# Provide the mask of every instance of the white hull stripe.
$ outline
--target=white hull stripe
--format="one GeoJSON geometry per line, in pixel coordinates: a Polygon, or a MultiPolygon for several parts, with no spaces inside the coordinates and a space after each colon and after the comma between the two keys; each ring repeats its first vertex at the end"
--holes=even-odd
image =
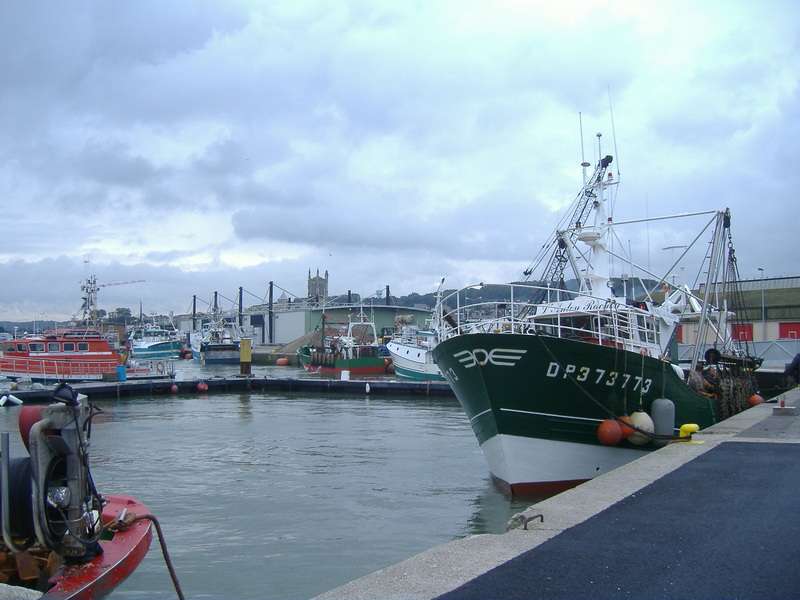
{"type": "Polygon", "coordinates": [[[569,415],[564,415],[531,411],[518,410],[516,409],[500,408],[500,412],[508,412],[526,414],[541,416],[560,418],[570,420],[577,420],[595,422],[602,422],[602,419],[580,417],[569,415]]]}
{"type": "Polygon", "coordinates": [[[471,418],[470,421],[471,422],[488,413],[491,412],[491,409],[487,409],[479,413],[471,418]]]}

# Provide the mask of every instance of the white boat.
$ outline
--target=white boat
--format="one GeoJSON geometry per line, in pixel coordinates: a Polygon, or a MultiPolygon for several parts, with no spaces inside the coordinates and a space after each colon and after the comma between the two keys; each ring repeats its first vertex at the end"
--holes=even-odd
{"type": "Polygon", "coordinates": [[[435,330],[420,330],[414,327],[405,327],[400,334],[385,345],[391,355],[395,373],[399,378],[428,381],[440,381],[445,380],[433,358],[432,351],[435,347],[438,339],[435,330]]]}
{"type": "MultiPolygon", "coordinates": [[[[429,329],[421,330],[414,326],[403,326],[399,334],[385,345],[391,355],[395,373],[398,377],[406,379],[428,381],[444,381],[443,377],[438,366],[434,360],[433,351],[439,341],[438,332],[440,328],[438,311],[434,311],[432,317],[428,321],[429,329]]],[[[435,296],[437,306],[441,300],[442,289],[445,279],[442,278],[435,296]]]]}

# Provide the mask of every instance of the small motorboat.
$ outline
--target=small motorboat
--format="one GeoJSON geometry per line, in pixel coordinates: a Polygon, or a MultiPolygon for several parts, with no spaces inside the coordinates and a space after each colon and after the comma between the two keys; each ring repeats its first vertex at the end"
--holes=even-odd
{"type": "Polygon", "coordinates": [[[2,531],[0,542],[0,596],[6,591],[16,598],[41,598],[45,600],[91,600],[104,597],[122,583],[139,565],[148,551],[152,538],[151,521],[157,522],[145,505],[130,496],[100,496],[90,472],[88,452],[92,418],[97,412],[84,395],[79,394],[63,383],[54,393],[54,403],[47,406],[27,406],[20,408],[19,431],[29,455],[11,459],[9,452],[9,432],[0,433],[0,524],[2,531]]]}

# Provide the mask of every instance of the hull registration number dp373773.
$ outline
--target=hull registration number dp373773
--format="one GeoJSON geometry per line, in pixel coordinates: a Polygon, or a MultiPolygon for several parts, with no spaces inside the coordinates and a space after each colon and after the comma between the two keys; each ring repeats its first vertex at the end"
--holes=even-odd
{"type": "Polygon", "coordinates": [[[567,364],[562,367],[558,362],[550,362],[545,375],[550,378],[560,378],[565,379],[571,376],[577,381],[581,383],[587,382],[596,385],[603,385],[609,387],[617,386],[623,389],[629,389],[643,393],[648,393],[653,379],[622,372],[571,364],[567,364]]]}

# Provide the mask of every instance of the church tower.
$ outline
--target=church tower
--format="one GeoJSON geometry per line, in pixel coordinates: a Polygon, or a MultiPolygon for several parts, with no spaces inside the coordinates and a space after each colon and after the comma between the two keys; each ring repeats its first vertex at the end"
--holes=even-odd
{"type": "Polygon", "coordinates": [[[316,275],[312,277],[311,271],[309,268],[308,277],[308,297],[313,301],[321,301],[328,297],[328,291],[329,275],[327,270],[325,270],[324,277],[320,276],[319,269],[316,270],[316,275]]]}

